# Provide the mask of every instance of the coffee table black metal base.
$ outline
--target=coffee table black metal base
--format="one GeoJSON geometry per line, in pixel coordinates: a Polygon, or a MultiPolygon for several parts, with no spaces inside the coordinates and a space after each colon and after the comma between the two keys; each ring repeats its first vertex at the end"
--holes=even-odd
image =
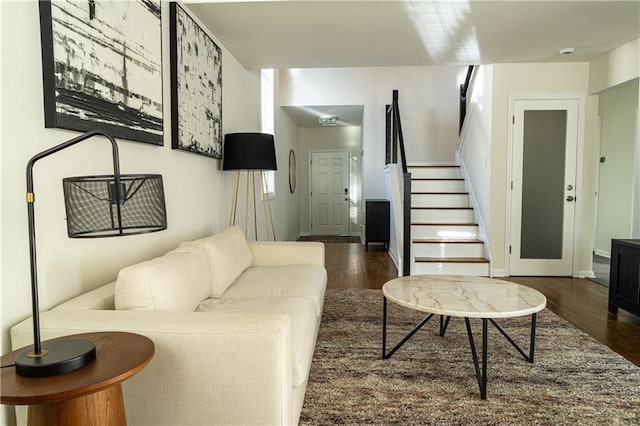
{"type": "MultiPolygon", "coordinates": [[[[473,334],[470,323],[469,317],[464,317],[474,365],[476,377],[480,391],[481,399],[487,399],[487,350],[488,322],[491,322],[496,328],[523,357],[529,364],[534,362],[536,324],[537,320],[537,313],[532,313],[531,318],[530,345],[528,354],[506,333],[494,319],[490,318],[481,318],[482,322],[482,359],[480,364],[473,334]]],[[[382,359],[388,359],[399,349],[418,331],[436,314],[430,313],[425,317],[401,340],[388,352],[386,351],[387,337],[387,299],[383,296],[383,321],[382,344],[382,359]]],[[[444,336],[450,320],[452,316],[446,316],[440,315],[440,327],[439,336],[444,336]]]]}

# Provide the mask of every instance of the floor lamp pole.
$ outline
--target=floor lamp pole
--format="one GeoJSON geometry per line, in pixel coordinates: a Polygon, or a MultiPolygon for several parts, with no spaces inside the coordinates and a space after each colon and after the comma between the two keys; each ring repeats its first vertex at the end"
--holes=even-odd
{"type": "MultiPolygon", "coordinates": [[[[274,241],[276,240],[275,229],[270,201],[270,197],[268,193],[266,195],[266,201],[268,209],[268,214],[271,224],[271,228],[273,240],[274,241]]],[[[269,227],[267,221],[267,210],[264,210],[265,222],[265,232],[268,238],[269,234],[268,231],[269,227]]],[[[261,169],[261,177],[263,185],[266,181],[264,171],[261,169]]]]}
{"type": "Polygon", "coordinates": [[[246,171],[246,184],[245,205],[245,212],[244,217],[245,221],[244,228],[245,231],[248,235],[248,230],[249,222],[248,218],[249,200],[249,192],[250,188],[249,177],[249,171],[246,171]]]}
{"type": "Polygon", "coordinates": [[[229,226],[233,226],[235,224],[238,198],[239,186],[239,177],[240,171],[236,170],[234,185],[234,190],[230,216],[229,226]]]}
{"type": "Polygon", "coordinates": [[[255,238],[256,242],[258,240],[257,221],[257,209],[256,200],[255,179],[255,172],[253,169],[251,172],[252,189],[253,193],[253,217],[255,238]]]}

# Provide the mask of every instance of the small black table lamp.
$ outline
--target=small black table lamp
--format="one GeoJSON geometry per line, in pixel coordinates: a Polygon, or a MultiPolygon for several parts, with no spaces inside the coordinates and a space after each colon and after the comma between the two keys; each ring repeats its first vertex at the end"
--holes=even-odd
{"type": "Polygon", "coordinates": [[[36,161],[70,147],[94,136],[102,136],[111,141],[114,175],[77,177],[63,179],[63,183],[69,238],[80,238],[122,236],[163,230],[167,228],[166,213],[162,175],[121,175],[119,169],[118,147],[114,138],[105,132],[91,131],[37,154],[29,160],[26,171],[27,179],[27,200],[31,273],[32,313],[34,336],[34,346],[18,355],[15,362],[17,375],[28,377],[44,377],[62,374],[79,369],[94,360],[96,356],[95,344],[89,340],[71,339],[41,343],[40,334],[34,213],[33,168],[36,161]]]}
{"type": "MultiPolygon", "coordinates": [[[[244,132],[246,133],[230,133],[225,135],[223,157],[223,170],[236,170],[234,193],[230,217],[230,225],[235,225],[238,198],[239,174],[241,170],[247,171],[247,201],[245,205],[245,233],[247,226],[249,202],[249,178],[253,183],[254,232],[257,240],[256,198],[254,171],[259,170],[261,174],[261,181],[264,182],[263,170],[277,170],[276,156],[274,138],[272,134],[244,132]]],[[[275,230],[269,197],[267,197],[267,204],[271,221],[271,229],[273,238],[275,241],[275,230]]],[[[267,213],[265,209],[265,222],[267,213]]]]}

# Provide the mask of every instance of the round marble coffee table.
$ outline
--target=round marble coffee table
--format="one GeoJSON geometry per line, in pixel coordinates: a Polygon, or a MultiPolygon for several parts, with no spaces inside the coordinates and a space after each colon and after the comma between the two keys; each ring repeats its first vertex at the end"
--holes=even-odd
{"type": "Polygon", "coordinates": [[[465,276],[441,275],[424,275],[400,277],[385,283],[383,287],[384,300],[383,317],[382,357],[387,360],[401,347],[425,324],[435,315],[440,315],[440,336],[444,335],[451,317],[464,317],[481,398],[487,399],[487,345],[488,323],[491,322],[528,362],[534,362],[535,336],[537,313],[546,307],[546,297],[536,290],[519,284],[488,278],[465,276]],[[387,300],[402,306],[427,313],[426,317],[390,351],[386,351],[387,300]],[[531,315],[531,328],[529,354],[525,353],[518,345],[497,323],[494,319],[515,317],[531,315]],[[480,366],[469,318],[482,318],[482,363],[480,366]]]}

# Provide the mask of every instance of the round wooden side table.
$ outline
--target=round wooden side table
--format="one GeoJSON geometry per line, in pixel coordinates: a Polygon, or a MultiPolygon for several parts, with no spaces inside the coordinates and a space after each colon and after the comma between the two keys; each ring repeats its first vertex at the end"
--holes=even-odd
{"type": "MultiPolygon", "coordinates": [[[[92,340],[96,346],[96,359],[84,367],[75,371],[57,376],[40,378],[29,378],[18,376],[13,368],[3,368],[1,374],[1,404],[28,405],[28,426],[41,425],[126,425],[126,418],[121,383],[143,369],[151,360],[154,354],[154,343],[146,337],[137,334],[122,332],[96,332],[63,337],[55,340],[61,340],[72,337],[92,340]]],[[[3,366],[13,364],[16,356],[25,349],[23,348],[3,356],[0,361],[3,366]]]]}

